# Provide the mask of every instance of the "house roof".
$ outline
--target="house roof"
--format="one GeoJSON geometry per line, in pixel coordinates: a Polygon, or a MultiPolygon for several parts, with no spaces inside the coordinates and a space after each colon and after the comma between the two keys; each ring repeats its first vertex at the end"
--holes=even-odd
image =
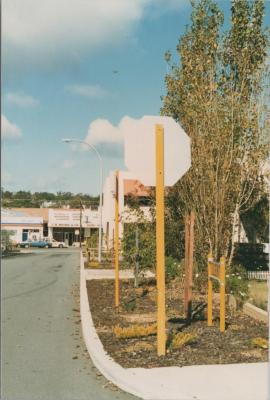
{"type": "Polygon", "coordinates": [[[141,197],[149,197],[150,195],[150,188],[143,185],[139,180],[131,179],[125,179],[124,182],[124,195],[131,195],[141,197]]]}
{"type": "Polygon", "coordinates": [[[48,208],[10,208],[9,210],[12,212],[22,213],[27,216],[36,217],[42,217],[44,222],[48,222],[48,208]]]}

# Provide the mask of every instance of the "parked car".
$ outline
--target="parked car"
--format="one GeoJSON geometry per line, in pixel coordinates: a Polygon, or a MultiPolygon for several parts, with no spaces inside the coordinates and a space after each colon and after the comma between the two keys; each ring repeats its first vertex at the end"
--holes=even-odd
{"type": "Polygon", "coordinates": [[[56,239],[51,239],[50,242],[51,243],[53,248],[67,248],[69,247],[65,242],[61,242],[54,240],[56,239]]]}
{"type": "Polygon", "coordinates": [[[44,240],[32,241],[33,240],[28,240],[26,241],[25,241],[18,243],[18,247],[25,248],[34,247],[43,248],[47,248],[52,247],[52,243],[44,240]]]}

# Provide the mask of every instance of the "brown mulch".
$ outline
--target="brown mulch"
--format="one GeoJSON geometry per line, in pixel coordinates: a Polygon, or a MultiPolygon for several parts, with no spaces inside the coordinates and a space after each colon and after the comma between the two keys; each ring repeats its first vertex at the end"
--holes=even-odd
{"type": "Polygon", "coordinates": [[[146,325],[155,322],[156,308],[156,285],[154,280],[149,280],[137,289],[134,289],[132,280],[122,280],[120,286],[120,299],[121,305],[117,311],[114,306],[114,280],[92,280],[87,282],[88,295],[90,300],[90,306],[94,324],[105,349],[119,364],[126,368],[143,367],[147,368],[169,366],[178,366],[259,362],[264,362],[268,360],[268,350],[256,347],[250,341],[257,337],[268,339],[268,328],[266,324],[252,319],[241,312],[226,308],[226,330],[223,334],[219,331],[218,308],[218,301],[214,301],[214,324],[211,328],[207,326],[206,315],[206,296],[198,293],[194,294],[193,301],[193,317],[190,324],[183,316],[182,288],[177,281],[166,284],[166,308],[168,335],[166,356],[158,357],[156,349],[156,336],[151,336],[140,338],[117,339],[111,329],[118,324],[123,327],[138,324],[146,325]],[[172,349],[170,343],[173,336],[178,332],[190,332],[196,335],[195,341],[178,349],[172,349]],[[138,343],[152,345],[152,349],[137,350],[138,343]]]}

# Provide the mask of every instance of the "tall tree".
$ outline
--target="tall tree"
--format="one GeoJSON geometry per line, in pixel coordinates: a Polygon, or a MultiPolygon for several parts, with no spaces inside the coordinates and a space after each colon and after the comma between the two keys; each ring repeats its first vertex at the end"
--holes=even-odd
{"type": "MultiPolygon", "coordinates": [[[[261,108],[257,106],[262,92],[261,85],[267,49],[267,37],[263,29],[263,0],[256,0],[251,3],[245,0],[232,1],[232,25],[227,35],[221,37],[220,32],[223,22],[223,15],[215,2],[211,0],[192,1],[191,25],[180,40],[177,49],[180,60],[179,65],[171,65],[171,72],[165,78],[167,93],[163,98],[162,114],[171,116],[181,124],[191,138],[192,148],[192,167],[184,177],[171,190],[178,199],[179,204],[183,204],[183,212],[194,209],[196,213],[196,258],[199,263],[204,259],[209,249],[217,259],[221,255],[228,256],[231,263],[233,253],[232,238],[238,221],[237,217],[241,211],[248,208],[255,201],[261,185],[260,168],[266,153],[265,143],[261,140],[265,122],[261,120],[261,108]],[[238,29],[240,21],[244,32],[238,29]]],[[[164,57],[170,62],[168,51],[164,57]]]]}

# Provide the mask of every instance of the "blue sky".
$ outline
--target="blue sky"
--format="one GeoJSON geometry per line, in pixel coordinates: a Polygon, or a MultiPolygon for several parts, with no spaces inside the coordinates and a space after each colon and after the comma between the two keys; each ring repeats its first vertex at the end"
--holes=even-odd
{"type": "MultiPolygon", "coordinates": [[[[98,194],[99,171],[97,159],[94,153],[78,147],[61,143],[61,138],[66,137],[87,140],[98,148],[104,161],[105,176],[113,169],[124,169],[122,142],[121,120],[125,117],[140,118],[144,115],[158,115],[161,104],[160,96],[164,93],[164,78],[166,71],[164,52],[169,49],[174,51],[180,37],[189,23],[191,8],[188,0],[78,0],[30,0],[26,2],[19,0],[2,0],[2,7],[2,166],[2,187],[9,190],[52,191],[67,191],[98,194]]],[[[228,18],[230,1],[218,1],[228,18]]],[[[269,15],[269,2],[266,10],[269,15]]]]}

